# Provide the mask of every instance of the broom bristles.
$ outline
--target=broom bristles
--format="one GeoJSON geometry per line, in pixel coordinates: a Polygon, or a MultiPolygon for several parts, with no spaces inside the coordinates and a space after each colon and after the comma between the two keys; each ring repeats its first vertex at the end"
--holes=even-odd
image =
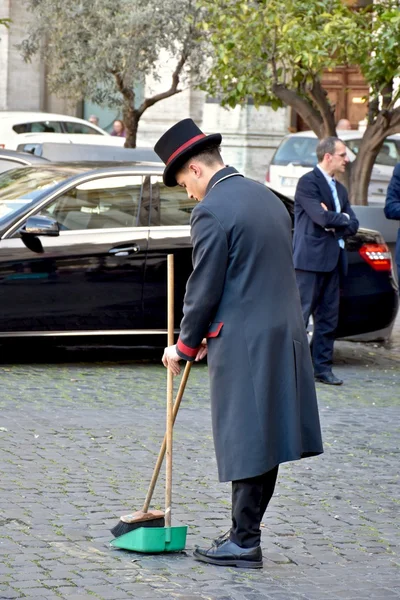
{"type": "Polygon", "coordinates": [[[129,523],[124,522],[120,520],[110,531],[114,537],[119,537],[141,527],[165,527],[165,521],[164,517],[156,517],[158,518],[144,520],[142,521],[137,521],[129,523]]]}

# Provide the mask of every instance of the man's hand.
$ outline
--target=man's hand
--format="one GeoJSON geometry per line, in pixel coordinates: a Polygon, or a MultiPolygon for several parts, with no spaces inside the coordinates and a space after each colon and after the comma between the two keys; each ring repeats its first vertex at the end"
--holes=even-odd
{"type": "Polygon", "coordinates": [[[322,208],[326,211],[328,211],[328,210],[327,206],[323,203],[321,203],[322,208]]]}
{"type": "Polygon", "coordinates": [[[162,362],[165,367],[170,369],[174,375],[179,375],[181,369],[180,368],[179,362],[181,358],[176,351],[176,345],[171,345],[173,346],[166,347],[162,358],[162,362]]]}
{"type": "Polygon", "coordinates": [[[204,338],[200,346],[197,354],[195,358],[195,361],[199,361],[203,359],[207,354],[208,349],[207,348],[207,340],[205,339],[204,338]]]}

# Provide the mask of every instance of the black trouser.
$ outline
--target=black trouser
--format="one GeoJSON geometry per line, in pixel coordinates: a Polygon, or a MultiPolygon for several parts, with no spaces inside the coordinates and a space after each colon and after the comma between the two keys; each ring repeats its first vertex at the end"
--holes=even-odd
{"type": "Polygon", "coordinates": [[[274,492],[279,466],[260,476],[242,480],[232,481],[232,526],[230,536],[231,541],[244,548],[251,548],[260,545],[261,533],[260,524],[270,500],[274,492]]]}
{"type": "Polygon", "coordinates": [[[332,272],[320,272],[296,270],[296,277],[300,295],[304,322],[307,328],[310,315],[314,316],[314,330],[311,351],[315,374],[320,375],[331,371],[335,333],[338,324],[340,292],[340,269],[339,264],[332,272]]]}

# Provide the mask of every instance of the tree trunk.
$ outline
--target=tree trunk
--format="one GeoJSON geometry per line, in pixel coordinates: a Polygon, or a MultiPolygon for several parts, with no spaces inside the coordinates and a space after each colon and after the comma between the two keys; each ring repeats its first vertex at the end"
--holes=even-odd
{"type": "Polygon", "coordinates": [[[351,166],[350,173],[349,199],[351,204],[360,205],[368,205],[368,189],[374,163],[384,140],[388,134],[387,129],[382,121],[379,117],[373,125],[368,125],[360,144],[356,159],[351,166]]]}
{"type": "Polygon", "coordinates": [[[273,88],[273,92],[282,102],[296,111],[318,137],[323,137],[323,121],[319,112],[315,109],[310,101],[303,97],[295,91],[281,84],[274,84],[273,88]]]}
{"type": "Polygon", "coordinates": [[[368,189],[373,166],[377,153],[373,151],[366,145],[361,143],[356,161],[351,165],[349,181],[349,199],[351,204],[356,205],[368,205],[368,189]]]}
{"type": "Polygon", "coordinates": [[[135,93],[132,87],[125,86],[123,78],[120,72],[116,71],[111,72],[115,78],[117,87],[122,95],[123,101],[123,119],[125,130],[125,142],[124,146],[128,148],[136,148],[138,124],[141,114],[135,107],[135,93]]]}
{"type": "Polygon", "coordinates": [[[273,88],[273,92],[283,103],[292,108],[297,112],[312,131],[321,139],[327,136],[336,136],[336,129],[334,117],[334,109],[329,101],[327,93],[322,87],[319,80],[315,79],[311,87],[305,90],[309,97],[308,99],[301,95],[296,91],[289,88],[281,84],[274,84],[273,88]]]}
{"type": "Polygon", "coordinates": [[[330,104],[327,91],[323,88],[319,79],[315,78],[312,85],[307,88],[306,91],[318,109],[323,121],[323,126],[321,129],[321,135],[316,134],[321,138],[328,136],[336,136],[335,111],[335,107],[330,104]]]}
{"type": "Polygon", "coordinates": [[[126,138],[124,146],[127,148],[135,148],[137,143],[137,137],[138,127],[140,116],[138,112],[131,103],[129,98],[124,98],[123,115],[124,124],[125,126],[126,138]]]}

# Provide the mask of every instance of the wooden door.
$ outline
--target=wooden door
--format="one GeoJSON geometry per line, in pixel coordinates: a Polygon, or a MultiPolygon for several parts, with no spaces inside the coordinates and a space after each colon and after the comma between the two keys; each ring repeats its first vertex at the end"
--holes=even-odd
{"type": "MultiPolygon", "coordinates": [[[[332,70],[326,70],[323,74],[321,82],[324,89],[328,92],[328,96],[330,100],[335,106],[335,121],[344,118],[349,120],[353,129],[358,129],[359,122],[364,119],[367,113],[367,105],[366,98],[368,95],[368,86],[363,77],[358,67],[339,67],[332,70]]],[[[301,131],[310,129],[296,112],[292,119],[292,126],[294,130],[301,131]]]]}

